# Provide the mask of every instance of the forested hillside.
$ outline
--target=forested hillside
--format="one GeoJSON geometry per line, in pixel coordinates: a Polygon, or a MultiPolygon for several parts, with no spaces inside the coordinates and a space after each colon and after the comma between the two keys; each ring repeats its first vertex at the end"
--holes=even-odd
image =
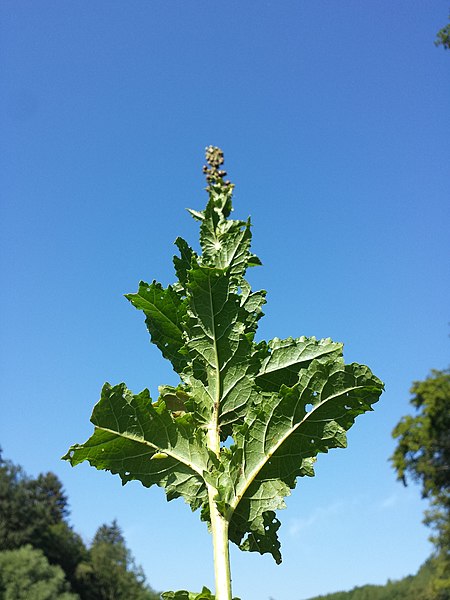
{"type": "Polygon", "coordinates": [[[0,600],[158,600],[160,596],[148,586],[141,568],[136,565],[117,522],[100,525],[91,544],[87,547],[82,539],[68,524],[68,501],[61,483],[53,473],[40,474],[35,478],[27,476],[21,467],[3,459],[0,452],[0,600]]]}
{"type": "Polygon", "coordinates": [[[436,567],[434,559],[431,558],[423,565],[415,576],[409,576],[399,581],[390,581],[385,585],[367,585],[355,588],[350,591],[340,592],[315,597],[308,600],[430,600],[439,598],[439,600],[448,600],[449,596],[448,592],[442,590],[440,596],[435,595],[433,583],[435,576],[435,571],[436,567]]]}

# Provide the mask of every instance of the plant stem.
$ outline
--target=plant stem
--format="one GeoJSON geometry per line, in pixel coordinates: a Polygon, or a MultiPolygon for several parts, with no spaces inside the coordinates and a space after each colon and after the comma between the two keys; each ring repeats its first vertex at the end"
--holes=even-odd
{"type": "Polygon", "coordinates": [[[211,527],[213,542],[214,561],[216,600],[232,600],[231,585],[231,577],[229,553],[228,528],[228,521],[219,512],[215,501],[216,489],[212,486],[208,486],[209,504],[210,509],[211,527]]]}
{"type": "MultiPolygon", "coordinates": [[[[215,600],[232,600],[231,583],[231,577],[229,553],[229,545],[228,534],[229,522],[218,510],[215,498],[217,494],[217,490],[214,486],[207,484],[213,544],[215,580],[215,600]]],[[[216,424],[213,422],[208,431],[207,438],[208,447],[217,455],[219,455],[220,449],[220,439],[216,424]]]]}

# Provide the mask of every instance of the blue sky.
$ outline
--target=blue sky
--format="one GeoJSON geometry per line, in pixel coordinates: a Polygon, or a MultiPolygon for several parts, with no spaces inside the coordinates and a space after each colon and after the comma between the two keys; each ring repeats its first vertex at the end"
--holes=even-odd
{"type": "Polygon", "coordinates": [[[268,302],[259,333],[260,338],[313,335],[345,342],[345,359],[368,364],[386,383],[386,392],[372,414],[362,416],[349,436],[349,447],[319,458],[316,478],[300,482],[280,516],[283,564],[277,567],[269,557],[232,551],[233,592],[246,600],[298,600],[367,583],[380,583],[415,572],[430,552],[419,489],[398,484],[387,459],[395,448],[390,433],[401,416],[410,412],[408,391],[413,380],[424,378],[431,368],[445,368],[449,362],[449,80],[450,54],[432,44],[437,30],[447,22],[448,2],[282,0],[237,2],[171,1],[86,2],[2,0],[1,11],[1,290],[0,294],[2,395],[0,442],[5,456],[23,465],[30,474],[51,470],[60,477],[70,498],[73,526],[88,542],[100,524],[117,518],[137,559],[156,589],[213,587],[211,546],[205,527],[181,500],[167,503],[161,489],[146,490],[136,482],[122,488],[118,478],[83,465],[74,469],[59,459],[71,443],[84,441],[93,430],[88,418],[104,381],[124,382],[136,392],[148,386],[154,396],[160,383],[176,383],[175,375],[149,343],[142,317],[123,297],[142,279],[172,283],[173,241],[179,234],[196,244],[197,226],[184,209],[204,207],[203,152],[207,144],[223,147],[229,176],[235,184],[235,215],[253,217],[254,250],[265,264],[249,275],[254,288],[268,289],[268,302]]]}

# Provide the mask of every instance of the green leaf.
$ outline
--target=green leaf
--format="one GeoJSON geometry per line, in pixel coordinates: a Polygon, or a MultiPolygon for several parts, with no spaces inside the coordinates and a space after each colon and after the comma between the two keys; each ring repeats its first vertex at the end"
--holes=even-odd
{"type": "Polygon", "coordinates": [[[173,261],[176,274],[179,280],[176,286],[185,293],[185,287],[187,282],[188,276],[187,274],[191,267],[194,259],[196,261],[197,255],[183,238],[179,237],[175,240],[175,244],[178,248],[180,252],[180,257],[176,256],[173,257],[173,261]]]}
{"type": "Polygon", "coordinates": [[[170,286],[165,289],[155,281],[150,284],[140,281],[138,293],[132,294],[126,294],[125,297],[138,309],[143,311],[146,316],[146,324],[151,336],[151,340],[160,350],[165,358],[170,360],[176,372],[180,372],[186,367],[186,358],[182,352],[184,344],[183,333],[184,329],[183,322],[186,316],[187,302],[170,286]]]}
{"type": "Polygon", "coordinates": [[[257,382],[260,388],[266,391],[278,390],[282,384],[289,386],[297,382],[300,370],[310,363],[312,359],[316,359],[323,363],[325,363],[342,354],[343,344],[332,342],[330,338],[317,341],[314,337],[310,338],[302,337],[297,339],[288,338],[283,340],[275,338],[269,342],[268,347],[269,353],[265,359],[257,376],[257,382]]]}
{"type": "MultiPolygon", "coordinates": [[[[224,496],[224,503],[232,512],[230,527],[230,539],[245,549],[271,553],[277,562],[281,562],[277,532],[279,526],[274,511],[285,507],[284,499],[296,485],[297,478],[314,474],[312,465],[318,453],[334,448],[346,446],[346,432],[353,424],[356,416],[371,409],[371,405],[377,401],[382,389],[382,383],[366,367],[358,365],[344,365],[342,358],[337,357],[327,362],[319,355],[300,371],[297,382],[290,388],[282,384],[278,392],[261,393],[259,403],[255,403],[247,415],[243,426],[235,430],[236,449],[231,456],[234,468],[229,467],[227,475],[222,475],[219,485],[224,496]]],[[[322,341],[317,343],[318,348],[328,345],[322,341]]]]}
{"type": "Polygon", "coordinates": [[[73,466],[85,460],[98,469],[108,470],[115,474],[119,474],[124,484],[131,480],[139,480],[144,486],[149,487],[155,484],[164,488],[169,500],[182,496],[194,511],[208,501],[202,472],[208,468],[209,457],[204,442],[204,433],[196,428],[189,414],[175,418],[162,400],[157,403],[152,403],[147,389],[137,395],[133,395],[123,384],[112,386],[105,384],[99,403],[95,406],[91,419],[95,427],[94,435],[84,444],[72,446],[63,458],[70,461],[73,466]]]}

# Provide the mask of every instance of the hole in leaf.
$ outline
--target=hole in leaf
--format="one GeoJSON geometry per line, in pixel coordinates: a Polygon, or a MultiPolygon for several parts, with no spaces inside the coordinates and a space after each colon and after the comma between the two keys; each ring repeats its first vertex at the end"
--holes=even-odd
{"type": "Polygon", "coordinates": [[[312,395],[314,396],[312,397],[316,397],[318,394],[317,390],[316,392],[315,390],[312,395]]]}
{"type": "Polygon", "coordinates": [[[69,452],[69,457],[72,458],[73,458],[74,454],[74,451],[73,450],[69,452]]]}
{"type": "Polygon", "coordinates": [[[223,439],[222,446],[223,448],[227,448],[229,449],[235,443],[233,437],[229,436],[224,440],[223,439]]]}
{"type": "Polygon", "coordinates": [[[344,406],[345,410],[350,410],[353,408],[349,405],[346,405],[344,406]]]}
{"type": "Polygon", "coordinates": [[[128,476],[126,477],[130,476],[131,473],[128,471],[127,470],[124,474],[126,475],[124,476],[128,476]]]}
{"type": "Polygon", "coordinates": [[[312,410],[313,406],[313,404],[311,403],[307,403],[309,404],[306,404],[305,408],[306,412],[308,412],[312,410]]]}

